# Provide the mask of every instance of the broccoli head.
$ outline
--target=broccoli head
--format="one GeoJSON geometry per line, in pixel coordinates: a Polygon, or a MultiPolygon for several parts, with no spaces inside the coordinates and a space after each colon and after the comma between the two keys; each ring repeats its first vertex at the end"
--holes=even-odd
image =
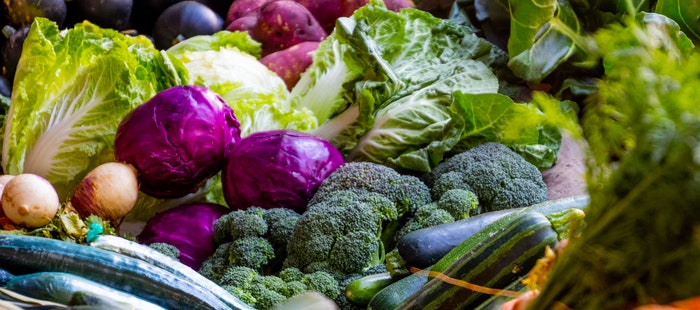
{"type": "Polygon", "coordinates": [[[368,162],[348,162],[335,170],[323,181],[309,202],[307,209],[299,219],[287,246],[287,258],[284,263],[284,267],[295,267],[307,272],[315,270],[324,270],[333,274],[356,273],[383,262],[384,249],[392,246],[394,232],[421,206],[432,201],[429,188],[416,176],[404,175],[389,167],[380,164],[368,162]],[[349,239],[349,235],[356,236],[349,239]]]}
{"type": "Polygon", "coordinates": [[[485,212],[527,206],[547,200],[547,187],[538,168],[504,145],[496,142],[488,142],[448,158],[423,177],[426,184],[432,188],[438,184],[441,188],[437,190],[433,189],[433,194],[446,192],[450,183],[456,184],[454,188],[459,188],[460,184],[466,183],[477,196],[481,207],[485,212]],[[441,178],[449,178],[450,180],[441,180],[441,178]]]}
{"type": "Polygon", "coordinates": [[[332,195],[334,192],[342,190],[354,190],[374,192],[379,194],[387,198],[395,204],[399,217],[408,213],[412,213],[420,206],[431,201],[430,190],[420,179],[414,176],[402,174],[395,170],[387,166],[381,164],[369,162],[348,162],[343,165],[332,172],[320,185],[309,204],[311,205],[317,202],[325,200],[327,195],[332,195]]]}

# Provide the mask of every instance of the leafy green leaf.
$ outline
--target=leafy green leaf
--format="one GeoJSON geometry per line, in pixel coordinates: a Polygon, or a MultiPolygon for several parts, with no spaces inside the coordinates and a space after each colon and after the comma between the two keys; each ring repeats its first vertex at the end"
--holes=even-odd
{"type": "Polygon", "coordinates": [[[576,50],[575,36],[580,32],[580,25],[576,13],[566,0],[547,0],[543,1],[525,0],[510,0],[511,27],[508,43],[508,53],[510,57],[509,66],[516,75],[527,81],[535,84],[541,81],[561,64],[568,60],[576,50]]]}
{"type": "Polygon", "coordinates": [[[696,0],[657,0],[654,12],[664,15],[676,21],[684,32],[696,43],[700,43],[700,1],[696,0]]]}

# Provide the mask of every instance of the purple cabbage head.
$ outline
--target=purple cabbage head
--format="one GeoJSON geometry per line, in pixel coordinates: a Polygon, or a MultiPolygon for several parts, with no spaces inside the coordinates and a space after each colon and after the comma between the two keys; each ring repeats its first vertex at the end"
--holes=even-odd
{"type": "Polygon", "coordinates": [[[212,203],[193,203],[178,206],[159,213],[149,219],[144,228],[137,237],[137,242],[147,245],[158,242],[166,243],[174,246],[180,250],[179,260],[184,264],[198,271],[205,259],[212,255],[215,249],[214,240],[214,223],[222,216],[231,211],[228,207],[212,203]]]}
{"type": "Polygon", "coordinates": [[[306,209],[306,205],[322,181],[333,171],[345,163],[342,154],[329,142],[311,134],[287,130],[270,130],[256,132],[244,138],[233,146],[227,158],[222,175],[223,194],[227,204],[233,209],[244,209],[255,206],[267,209],[281,207],[292,209],[300,213],[306,209]]]}
{"type": "Polygon", "coordinates": [[[162,91],[143,104],[137,107],[124,118],[118,127],[115,139],[115,157],[119,161],[131,164],[137,169],[141,191],[156,198],[178,198],[197,191],[204,182],[222,169],[226,153],[240,138],[240,125],[233,111],[218,94],[204,86],[176,86],[162,91]]]}

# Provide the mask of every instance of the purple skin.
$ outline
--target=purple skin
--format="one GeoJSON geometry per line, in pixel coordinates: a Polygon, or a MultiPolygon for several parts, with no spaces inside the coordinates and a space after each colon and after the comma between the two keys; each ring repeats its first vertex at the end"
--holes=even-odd
{"type": "Polygon", "coordinates": [[[252,30],[251,35],[252,38],[262,43],[262,56],[288,48],[302,42],[311,41],[321,41],[327,36],[326,32],[308,9],[298,2],[291,0],[277,0],[268,2],[261,6],[258,12],[258,22],[252,30]]]}
{"type": "Polygon", "coordinates": [[[225,19],[225,25],[228,25],[234,21],[245,16],[254,15],[255,16],[257,9],[270,0],[235,0],[230,6],[225,19]]]}
{"type": "Polygon", "coordinates": [[[213,229],[215,221],[232,210],[221,205],[210,203],[198,203],[181,205],[159,213],[148,220],[145,227],[137,237],[138,242],[146,245],[158,242],[168,243],[178,248],[180,252],[179,261],[197,271],[205,260],[214,253],[215,248],[213,238],[213,229]]]}
{"type": "Polygon", "coordinates": [[[250,14],[252,15],[247,15],[239,18],[233,21],[226,26],[226,30],[231,31],[237,31],[246,32],[250,33],[257,23],[258,19],[256,14],[250,14]]]}
{"type": "Polygon", "coordinates": [[[285,81],[287,87],[290,91],[300,79],[301,75],[312,63],[314,51],[318,48],[319,42],[303,42],[286,49],[269,54],[259,60],[262,63],[272,71],[276,73],[285,81]]]}
{"type": "Polygon", "coordinates": [[[271,130],[254,133],[244,138],[232,148],[222,174],[222,182],[224,198],[231,209],[246,209],[252,205],[267,209],[281,207],[285,207],[300,213],[306,210],[306,205],[321,183],[329,174],[344,163],[342,154],[329,142],[310,134],[286,130],[271,130]]]}
{"type": "Polygon", "coordinates": [[[295,0],[308,9],[327,33],[331,33],[335,26],[336,20],[341,17],[350,16],[343,14],[341,4],[340,6],[341,1],[337,0],[295,0]]]}
{"type": "Polygon", "coordinates": [[[157,198],[178,198],[197,191],[205,181],[221,170],[227,152],[240,138],[240,125],[232,110],[219,95],[205,87],[197,86],[176,86],[160,92],[147,102],[139,106],[123,119],[118,128],[115,139],[115,158],[119,161],[131,164],[137,169],[141,192],[157,198]]]}

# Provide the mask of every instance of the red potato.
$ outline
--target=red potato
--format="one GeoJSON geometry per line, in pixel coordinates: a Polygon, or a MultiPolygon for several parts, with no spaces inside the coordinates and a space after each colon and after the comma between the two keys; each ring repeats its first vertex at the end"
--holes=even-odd
{"type": "Polygon", "coordinates": [[[334,29],[336,21],[339,17],[349,16],[349,14],[343,14],[341,2],[345,0],[294,0],[308,9],[310,13],[314,16],[326,33],[330,33],[334,29]]]}
{"type": "Polygon", "coordinates": [[[285,82],[288,89],[291,90],[299,80],[302,73],[311,65],[314,52],[320,43],[318,42],[309,41],[300,43],[286,49],[272,53],[261,58],[260,61],[272,71],[278,74],[285,82]]]}
{"type": "Polygon", "coordinates": [[[312,14],[301,4],[293,0],[275,0],[266,3],[258,10],[258,22],[253,29],[251,34],[252,38],[261,43],[263,56],[288,48],[302,42],[313,41],[317,42],[322,40],[328,35],[312,14]]]}
{"type": "Polygon", "coordinates": [[[227,25],[225,29],[229,31],[238,31],[251,33],[253,29],[257,23],[258,19],[257,14],[250,14],[252,15],[247,15],[239,18],[233,21],[227,25]]]}
{"type": "Polygon", "coordinates": [[[413,0],[384,0],[384,2],[386,6],[389,10],[395,11],[399,11],[400,9],[407,8],[415,8],[416,6],[413,0]]]}
{"type": "MultiPolygon", "coordinates": [[[[337,0],[339,1],[341,16],[351,16],[354,12],[356,10],[368,4],[369,0],[337,0]]],[[[403,8],[415,7],[415,3],[411,0],[384,0],[384,3],[389,10],[394,11],[398,11],[403,8]]]]}
{"type": "Polygon", "coordinates": [[[225,25],[229,26],[228,25],[236,20],[245,16],[254,15],[259,7],[270,0],[235,0],[231,5],[228,10],[225,19],[225,25]]]}

